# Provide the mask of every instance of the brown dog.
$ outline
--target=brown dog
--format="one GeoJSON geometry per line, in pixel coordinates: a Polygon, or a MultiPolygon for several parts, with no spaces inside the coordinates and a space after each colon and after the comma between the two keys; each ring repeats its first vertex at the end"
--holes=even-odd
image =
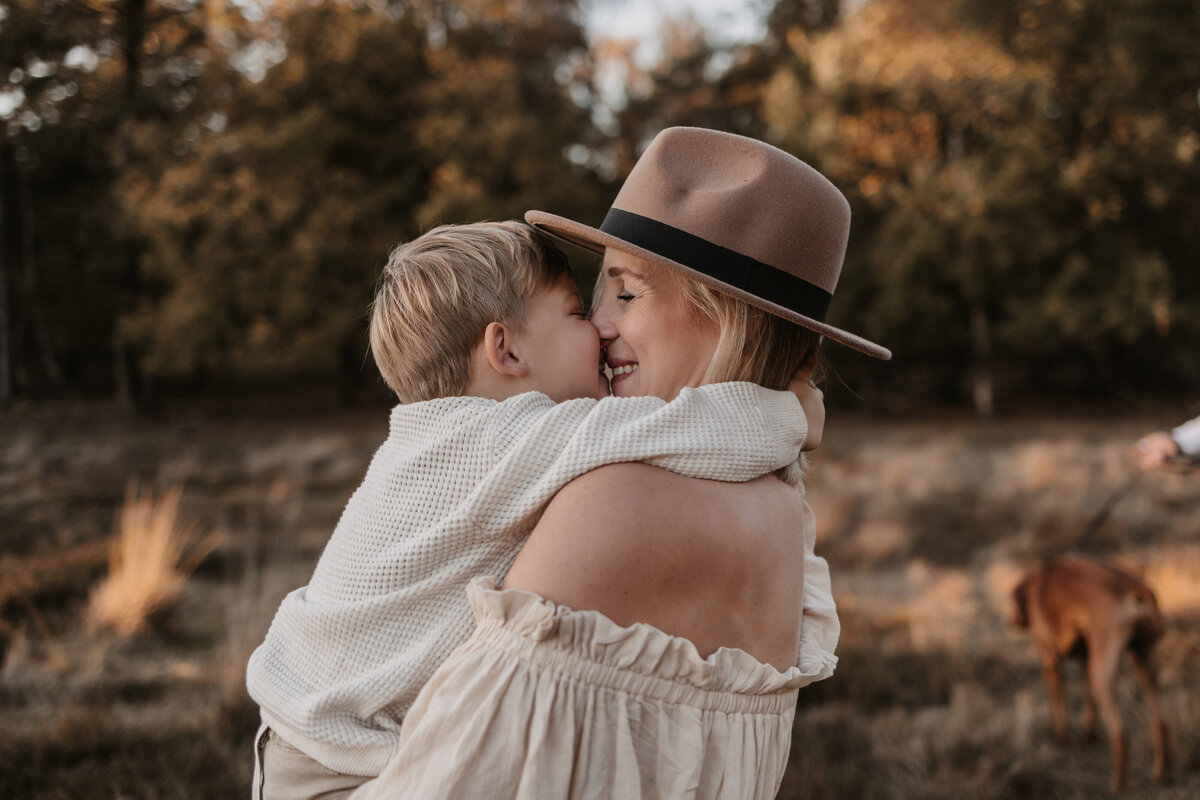
{"type": "Polygon", "coordinates": [[[1019,627],[1028,628],[1039,651],[1050,700],[1054,727],[1059,743],[1066,742],[1067,724],[1059,663],[1069,657],[1083,659],[1089,691],[1085,693],[1084,727],[1087,738],[1094,738],[1097,707],[1108,732],[1113,756],[1112,790],[1117,793],[1125,788],[1128,767],[1126,736],[1115,699],[1115,684],[1122,654],[1128,650],[1149,711],[1150,731],[1154,749],[1154,778],[1162,783],[1170,778],[1171,764],[1167,730],[1161,708],[1156,675],[1150,656],[1154,645],[1164,632],[1164,623],[1153,592],[1141,581],[1124,572],[1084,557],[1064,556],[1051,559],[1028,575],[1014,590],[1015,610],[1013,622],[1019,627]]]}

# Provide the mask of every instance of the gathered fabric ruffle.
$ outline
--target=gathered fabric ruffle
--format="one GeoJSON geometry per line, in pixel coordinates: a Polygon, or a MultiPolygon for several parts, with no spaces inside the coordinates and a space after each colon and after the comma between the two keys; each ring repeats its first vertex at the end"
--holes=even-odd
{"type": "Polygon", "coordinates": [[[428,681],[404,722],[400,747],[382,774],[356,791],[352,798],[517,798],[521,800],[694,798],[698,800],[766,800],[776,795],[786,766],[798,689],[819,677],[828,660],[817,656],[781,672],[738,649],[723,648],[703,658],[691,642],[642,623],[622,627],[598,612],[574,610],[518,589],[497,589],[493,578],[473,579],[466,592],[478,623],[475,632],[428,681]]]}
{"type": "Polygon", "coordinates": [[[649,624],[637,623],[623,627],[597,611],[579,611],[547,600],[532,592],[516,589],[497,589],[493,578],[485,576],[474,579],[467,588],[468,599],[479,626],[476,636],[494,643],[509,641],[511,646],[522,649],[511,637],[547,644],[546,650],[556,652],[539,657],[548,665],[558,663],[567,668],[577,668],[581,662],[694,688],[699,692],[760,696],[774,695],[802,687],[822,677],[836,659],[831,652],[800,653],[800,663],[782,673],[740,649],[722,648],[703,658],[690,640],[665,633],[649,624]]]}

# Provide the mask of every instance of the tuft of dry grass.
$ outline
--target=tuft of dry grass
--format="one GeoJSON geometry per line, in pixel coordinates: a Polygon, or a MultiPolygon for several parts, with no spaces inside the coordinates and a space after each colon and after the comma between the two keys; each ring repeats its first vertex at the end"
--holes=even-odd
{"type": "Polygon", "coordinates": [[[107,575],[91,594],[86,612],[89,628],[111,630],[121,636],[130,636],[147,631],[154,617],[171,606],[178,597],[189,574],[215,544],[211,537],[201,541],[194,527],[181,520],[179,511],[183,488],[174,486],[157,497],[150,491],[141,491],[135,481],[127,486],[124,502],[118,513],[117,529],[109,543],[109,570],[107,575]]]}

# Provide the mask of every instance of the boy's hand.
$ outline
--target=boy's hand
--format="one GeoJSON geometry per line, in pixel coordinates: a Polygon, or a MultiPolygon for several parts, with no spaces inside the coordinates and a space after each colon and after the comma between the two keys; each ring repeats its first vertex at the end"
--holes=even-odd
{"type": "Polygon", "coordinates": [[[816,360],[814,356],[808,360],[795,372],[786,388],[796,395],[805,413],[808,424],[808,433],[802,451],[812,450],[819,446],[822,440],[825,415],[823,392],[813,383],[813,377],[816,366],[816,360]]]}

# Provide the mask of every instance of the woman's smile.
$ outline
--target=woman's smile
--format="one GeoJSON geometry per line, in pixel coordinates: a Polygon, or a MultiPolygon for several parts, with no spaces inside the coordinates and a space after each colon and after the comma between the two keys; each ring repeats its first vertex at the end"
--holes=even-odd
{"type": "Polygon", "coordinates": [[[614,386],[618,383],[630,377],[638,368],[637,362],[621,362],[609,361],[608,366],[611,375],[610,382],[610,386],[614,386]]]}

